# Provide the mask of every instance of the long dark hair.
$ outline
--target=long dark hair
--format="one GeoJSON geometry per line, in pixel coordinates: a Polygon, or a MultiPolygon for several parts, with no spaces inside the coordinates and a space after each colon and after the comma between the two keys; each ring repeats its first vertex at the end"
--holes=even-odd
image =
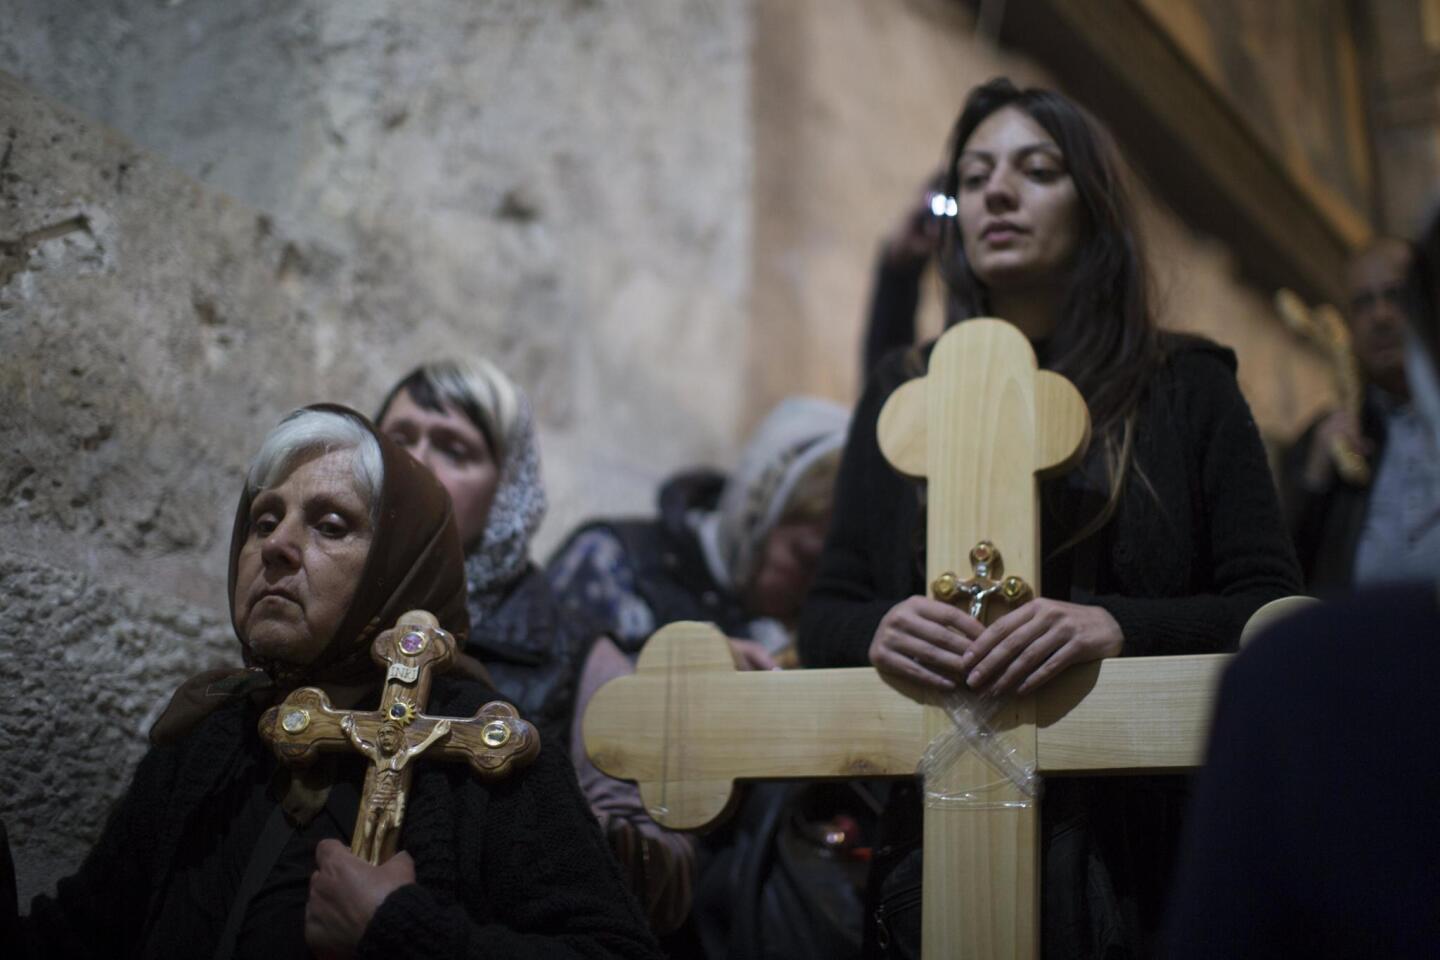
{"type": "MultiPolygon", "coordinates": [[[[953,129],[943,190],[947,196],[959,196],[959,158],[973,132],[987,117],[1009,106],[1020,110],[1037,123],[1058,145],[1082,206],[1081,239],[1075,255],[1063,307],[1048,345],[1046,366],[1073,381],[1090,407],[1093,434],[1103,447],[1110,489],[1105,510],[1074,537],[1072,544],[1102,526],[1115,511],[1132,461],[1133,436],[1139,405],[1164,353],[1150,306],[1148,272],[1118,151],[1108,132],[1087,112],[1061,95],[1043,89],[1021,89],[1002,76],[972,90],[953,129]]],[[[990,313],[989,294],[965,258],[958,218],[947,218],[942,226],[941,269],[949,291],[947,325],[990,313]]]]}

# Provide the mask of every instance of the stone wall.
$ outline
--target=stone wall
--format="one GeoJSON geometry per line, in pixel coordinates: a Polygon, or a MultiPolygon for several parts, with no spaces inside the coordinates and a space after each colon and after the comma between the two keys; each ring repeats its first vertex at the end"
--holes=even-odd
{"type": "MultiPolygon", "coordinates": [[[[275,0],[238,6],[222,0],[159,4],[146,0],[19,0],[13,26],[0,35],[0,62],[29,86],[108,126],[263,215],[295,249],[291,264],[331,296],[312,306],[313,372],[329,398],[368,407],[412,363],[459,348],[484,352],[517,377],[539,407],[553,506],[542,549],[591,509],[648,509],[651,482],[679,462],[725,459],[734,446],[742,383],[698,374],[743,365],[750,250],[749,4],[706,0],[626,5],[595,0],[495,0],[460,4],[430,0],[275,0]],[[649,428],[643,451],[636,448],[637,422],[649,428]]],[[[314,398],[314,389],[277,398],[283,403],[314,398]]]]}
{"type": "Polygon", "coordinates": [[[0,240],[30,240],[0,264],[0,632],[10,638],[0,680],[32,692],[7,734],[6,758],[21,774],[0,804],[13,840],[24,901],[75,867],[137,759],[150,710],[186,675],[232,655],[224,596],[225,548],[241,467],[259,437],[288,408],[324,398],[372,408],[392,380],[415,363],[462,348],[487,353],[516,376],[536,403],[552,506],[538,553],[586,514],[649,510],[657,481],[679,465],[730,459],[741,419],[744,365],[749,282],[748,4],[695,1],[641,6],[594,2],[386,3],[85,2],[24,0],[8,6],[0,51],[0,160],[0,240]]]}

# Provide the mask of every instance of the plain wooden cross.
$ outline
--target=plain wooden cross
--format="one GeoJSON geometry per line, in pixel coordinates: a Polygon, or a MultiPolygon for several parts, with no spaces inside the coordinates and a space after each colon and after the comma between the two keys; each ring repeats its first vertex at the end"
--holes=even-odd
{"type": "Polygon", "coordinates": [[[265,711],[259,722],[259,732],[281,761],[298,768],[310,765],[325,751],[356,751],[370,760],[350,850],[374,865],[383,862],[395,852],[413,770],[412,761],[422,754],[428,759],[467,762],[479,777],[496,780],[533,760],[540,750],[539,733],[508,704],[497,700],[483,705],[472,718],[441,718],[424,714],[434,671],[450,664],[455,656],[456,642],[427,611],[412,611],[401,616],[394,628],[379,635],[371,646],[372,657],[386,672],[380,707],[373,711],[334,710],[325,692],[312,686],[295,690],[282,703],[265,711]]]}
{"type": "MultiPolygon", "coordinates": [[[[911,777],[935,734],[951,732],[951,722],[937,706],[922,707],[870,669],[738,672],[724,636],[709,624],[679,623],[662,628],[641,651],[635,673],[598,690],[583,720],[587,750],[601,771],[637,782],[651,816],[672,829],[700,829],[720,819],[733,804],[735,780],[911,777]]],[[[1036,474],[1057,471],[1079,456],[1089,417],[1071,385],[1037,368],[1027,340],[1006,323],[973,319],[944,334],[932,355],[928,377],[899,388],[879,418],[882,450],[904,473],[927,476],[927,568],[932,583],[960,570],[971,549],[986,539],[1003,552],[1009,572],[1039,592],[1039,535],[1036,474]]],[[[1032,696],[1008,701],[991,723],[1040,774],[1160,771],[1190,768],[1200,761],[1213,690],[1226,656],[1214,655],[1109,660],[1074,667],[1032,696]]],[[[1038,808],[1006,781],[989,791],[987,808],[927,809],[922,947],[927,957],[1022,958],[1038,956],[1038,808]]],[[[934,787],[949,793],[991,785],[1001,776],[969,752],[934,787]]]]}

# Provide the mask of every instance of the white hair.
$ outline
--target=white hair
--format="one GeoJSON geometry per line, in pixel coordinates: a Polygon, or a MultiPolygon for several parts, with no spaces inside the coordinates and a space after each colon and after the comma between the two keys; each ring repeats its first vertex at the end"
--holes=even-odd
{"type": "Polygon", "coordinates": [[[333,411],[302,409],[292,413],[275,426],[264,439],[249,465],[246,476],[247,491],[251,497],[283,481],[301,458],[314,452],[352,451],[352,464],[356,489],[364,498],[374,520],[379,510],[378,497],[384,474],[381,450],[377,439],[355,419],[333,411]]]}

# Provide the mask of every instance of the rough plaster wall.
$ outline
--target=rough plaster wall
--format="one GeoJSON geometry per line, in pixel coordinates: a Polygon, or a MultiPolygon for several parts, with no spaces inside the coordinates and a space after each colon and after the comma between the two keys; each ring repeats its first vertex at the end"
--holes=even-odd
{"type": "Polygon", "coordinates": [[[743,380],[705,375],[744,364],[749,265],[748,4],[735,0],[632,4],[590,0],[345,0],[276,0],[238,5],[222,0],[152,1],[12,0],[14,28],[0,34],[0,61],[29,85],[113,127],[202,181],[265,213],[299,250],[298,264],[323,269],[335,296],[314,319],[315,368],[325,381],[343,385],[332,397],[368,407],[412,363],[459,348],[485,352],[517,377],[538,406],[553,510],[538,540],[543,553],[578,519],[598,509],[648,510],[654,481],[681,463],[728,460],[736,447],[743,380]]]}
{"type": "MultiPolygon", "coordinates": [[[[75,867],[138,754],[143,715],[184,676],[231,654],[223,602],[224,552],[240,469],[260,434],[288,408],[322,398],[372,407],[395,376],[417,361],[459,349],[484,350],[513,372],[537,402],[552,506],[540,552],[584,514],[649,509],[656,480],[678,465],[732,457],[743,403],[749,261],[748,5],[741,3],[332,3],[118,2],[9,2],[0,59],[24,79],[0,75],[0,240],[83,216],[85,228],[40,242],[0,268],[0,635],[19,638],[63,615],[69,625],[46,643],[74,645],[73,661],[125,685],[125,694],[98,696],[77,667],[7,733],[22,778],[0,801],[12,835],[25,900],[75,867]],[[107,728],[106,738],[56,750],[56,713],[107,728]]],[[[6,676],[43,677],[45,646],[7,643],[6,676]]]]}
{"type": "Polygon", "coordinates": [[[205,662],[225,662],[234,642],[227,619],[191,605],[128,589],[106,587],[88,575],[8,551],[0,555],[0,629],[15,648],[0,660],[0,680],[11,699],[5,725],[6,786],[0,812],[9,832],[18,871],[21,903],[70,872],[95,838],[112,800],[119,795],[144,750],[143,736],[164,702],[158,691],[174,688],[205,662]]]}
{"type": "Polygon", "coordinates": [[[1274,314],[1270,296],[1238,280],[1235,262],[1224,245],[1193,233],[1167,209],[1142,193],[1143,227],[1153,265],[1156,305],[1165,327],[1204,335],[1236,350],[1239,383],[1272,454],[1295,437],[1321,409],[1336,403],[1334,389],[1319,353],[1289,332],[1274,314]]]}
{"type": "Polygon", "coordinates": [[[226,538],[241,468],[260,431],[314,382],[316,323],[305,302],[325,295],[322,285],[298,279],[295,248],[277,237],[264,217],[200,186],[131,144],[42,99],[0,73],[0,237],[10,240],[79,215],[86,228],[24,247],[0,267],[0,395],[0,635],[7,638],[3,680],[34,689],[6,727],[6,758],[21,772],[0,798],[0,815],[11,828],[23,898],[72,869],[99,830],[104,808],[121,788],[141,750],[142,718],[187,674],[234,657],[223,599],[226,538]]]}
{"type": "MultiPolygon", "coordinates": [[[[880,5],[857,0],[790,0],[758,4],[753,93],[756,131],[754,285],[751,343],[753,354],[779,354],[793,358],[784,369],[753,361],[748,368],[754,381],[749,417],[755,418],[798,383],[846,402],[858,395],[861,338],[875,258],[881,241],[915,200],[927,176],[940,165],[946,136],[967,88],[997,71],[998,58],[975,46],[967,7],[942,0],[904,0],[880,5]]],[[[928,326],[938,328],[938,314],[931,315],[928,326]]]]}
{"type": "MultiPolygon", "coordinates": [[[[794,357],[784,369],[753,361],[748,368],[755,384],[747,416],[754,418],[797,382],[846,401],[857,393],[860,343],[877,247],[917,195],[926,175],[940,164],[948,135],[968,89],[996,75],[1007,75],[1020,84],[1054,85],[1036,65],[978,38],[967,6],[938,0],[905,0],[881,6],[858,0],[790,0],[758,5],[753,91],[756,117],[756,199],[752,352],[794,357]]],[[[1318,358],[1287,334],[1271,311],[1268,293],[1240,283],[1224,244],[1196,235],[1142,188],[1138,198],[1151,255],[1163,324],[1204,334],[1237,349],[1241,383],[1264,434],[1288,440],[1331,395],[1318,358]]],[[[939,289],[932,276],[923,296],[922,333],[933,335],[940,328],[939,289]]]]}

